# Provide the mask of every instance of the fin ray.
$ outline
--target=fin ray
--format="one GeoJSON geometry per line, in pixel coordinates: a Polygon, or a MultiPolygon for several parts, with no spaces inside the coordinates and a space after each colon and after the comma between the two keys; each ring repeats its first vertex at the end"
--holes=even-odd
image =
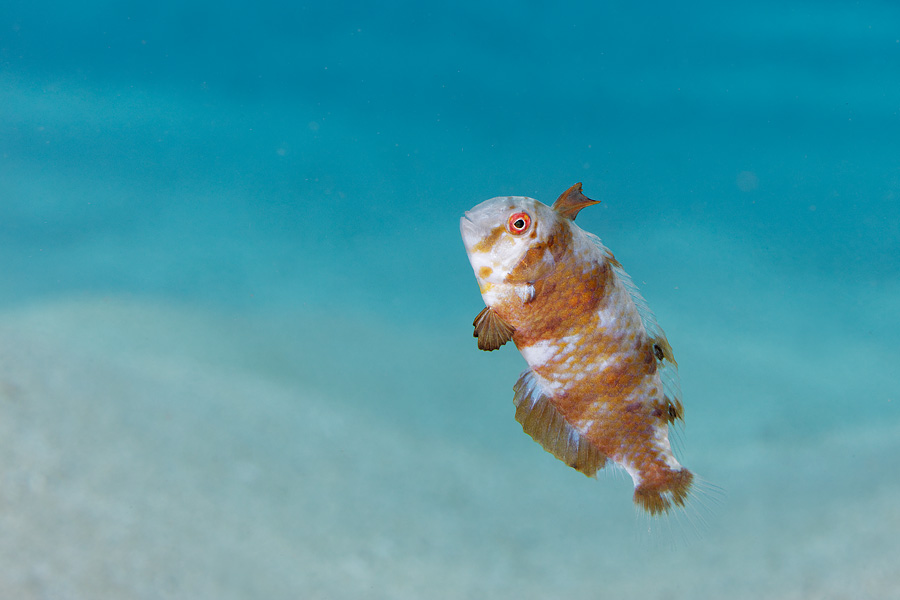
{"type": "Polygon", "coordinates": [[[522,426],[524,431],[549,452],[564,463],[590,477],[605,465],[607,457],[578,431],[570,425],[552,403],[552,399],[541,390],[533,372],[527,369],[520,377],[514,387],[514,403],[516,407],[516,419],[522,426]]]}
{"type": "Polygon", "coordinates": [[[490,307],[485,307],[476,317],[473,323],[474,329],[474,337],[478,338],[478,348],[487,351],[496,350],[512,339],[514,328],[497,316],[490,307]]]}
{"type": "Polygon", "coordinates": [[[552,209],[562,216],[574,221],[580,210],[588,206],[599,204],[599,201],[592,200],[583,195],[582,190],[582,183],[579,182],[573,185],[559,196],[552,206],[552,209]]]}
{"type": "Polygon", "coordinates": [[[688,497],[694,477],[691,472],[683,468],[676,471],[672,471],[662,484],[652,486],[648,485],[639,485],[635,490],[633,498],[635,503],[651,515],[656,515],[668,512],[671,508],[684,507],[688,497]]]}
{"type": "Polygon", "coordinates": [[[635,306],[647,335],[658,348],[662,358],[658,358],[658,366],[660,378],[665,395],[678,410],[678,418],[683,421],[683,406],[681,401],[682,395],[677,362],[674,358],[674,354],[665,334],[638,288],[629,275],[596,235],[585,232],[591,240],[600,250],[602,254],[609,262],[617,279],[623,284],[635,306]]]}

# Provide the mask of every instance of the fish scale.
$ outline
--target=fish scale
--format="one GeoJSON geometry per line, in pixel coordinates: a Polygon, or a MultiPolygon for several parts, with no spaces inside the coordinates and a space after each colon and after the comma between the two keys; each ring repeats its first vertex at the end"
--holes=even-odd
{"type": "Polygon", "coordinates": [[[574,224],[578,211],[597,202],[584,197],[578,183],[560,196],[551,208],[527,197],[498,197],[477,205],[461,221],[462,237],[486,305],[474,323],[480,349],[495,350],[511,339],[529,365],[514,387],[516,417],[524,431],[563,462],[591,477],[609,461],[624,468],[634,479],[636,505],[655,515],[685,504],[694,475],[681,466],[673,454],[668,437],[668,426],[683,415],[675,360],[670,345],[630,278],[600,240],[574,224]]]}

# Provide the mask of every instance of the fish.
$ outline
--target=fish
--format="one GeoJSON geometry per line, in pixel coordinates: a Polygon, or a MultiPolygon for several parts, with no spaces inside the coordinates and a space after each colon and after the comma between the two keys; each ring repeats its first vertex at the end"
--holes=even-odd
{"type": "Polygon", "coordinates": [[[563,463],[591,478],[609,462],[629,473],[634,485],[633,503],[654,517],[685,506],[695,475],[676,460],[670,441],[668,427],[685,422],[677,366],[671,345],[630,277],[598,237],[574,224],[581,209],[600,203],[585,196],[579,182],[561,194],[551,207],[530,197],[512,196],[491,198],[466,212],[460,221],[461,236],[485,305],[472,323],[479,350],[493,351],[512,340],[528,365],[513,387],[516,419],[526,433],[563,463]]]}

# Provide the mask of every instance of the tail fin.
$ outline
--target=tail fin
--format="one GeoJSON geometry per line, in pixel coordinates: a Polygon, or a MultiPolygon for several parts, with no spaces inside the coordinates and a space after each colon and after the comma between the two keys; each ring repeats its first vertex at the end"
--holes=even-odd
{"type": "Polygon", "coordinates": [[[651,515],[658,515],[667,512],[674,507],[683,507],[687,499],[694,477],[690,470],[682,469],[675,471],[669,471],[665,477],[652,483],[643,482],[635,488],[634,497],[634,502],[651,515]]]}

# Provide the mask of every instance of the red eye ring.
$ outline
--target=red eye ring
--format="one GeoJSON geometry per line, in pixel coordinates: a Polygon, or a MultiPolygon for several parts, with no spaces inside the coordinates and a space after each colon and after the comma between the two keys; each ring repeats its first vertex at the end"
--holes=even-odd
{"type": "Polygon", "coordinates": [[[515,235],[519,235],[527,231],[531,223],[531,218],[526,212],[517,212],[510,216],[507,223],[507,228],[510,233],[515,235]]]}

